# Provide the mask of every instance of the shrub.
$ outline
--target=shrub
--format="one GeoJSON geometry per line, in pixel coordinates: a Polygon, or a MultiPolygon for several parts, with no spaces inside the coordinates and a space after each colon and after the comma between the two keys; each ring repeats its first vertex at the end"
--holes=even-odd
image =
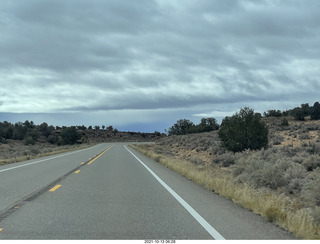
{"type": "Polygon", "coordinates": [[[276,189],[286,184],[285,180],[283,176],[283,172],[280,170],[278,165],[274,165],[266,163],[261,169],[260,169],[256,171],[251,175],[250,179],[256,186],[260,187],[265,186],[263,187],[268,187],[272,189],[276,189]]]}
{"type": "Polygon", "coordinates": [[[33,148],[30,150],[31,154],[36,155],[40,154],[42,152],[40,150],[36,148],[33,148]]]}
{"type": "Polygon", "coordinates": [[[308,132],[301,131],[303,132],[299,133],[299,139],[304,140],[306,140],[311,139],[311,138],[308,132]]]}
{"type": "Polygon", "coordinates": [[[289,124],[288,120],[284,118],[281,123],[281,126],[289,126],[289,124]]]}
{"type": "Polygon", "coordinates": [[[305,178],[306,174],[307,173],[305,168],[302,165],[295,163],[292,162],[288,168],[286,170],[284,176],[287,181],[290,181],[291,179],[300,178],[305,178]]]}
{"type": "Polygon", "coordinates": [[[320,207],[316,206],[314,211],[313,214],[313,220],[316,225],[320,226],[320,207]]]}
{"type": "Polygon", "coordinates": [[[284,137],[278,134],[277,134],[275,135],[274,135],[273,139],[272,142],[273,140],[273,145],[280,145],[284,139],[284,137]]]}
{"type": "Polygon", "coordinates": [[[47,143],[48,142],[52,144],[56,144],[57,143],[59,139],[57,135],[49,135],[47,139],[47,143]]]}
{"type": "Polygon", "coordinates": [[[311,154],[319,155],[320,157],[320,144],[318,143],[309,143],[308,152],[311,154]]]}
{"type": "Polygon", "coordinates": [[[304,159],[306,160],[303,160],[302,165],[309,171],[311,171],[320,166],[320,156],[316,155],[311,155],[308,157],[304,159]]]}
{"type": "Polygon", "coordinates": [[[27,136],[25,140],[25,145],[34,145],[35,144],[35,140],[30,136],[27,136]]]}
{"type": "Polygon", "coordinates": [[[242,109],[237,113],[231,117],[226,117],[222,122],[219,132],[219,137],[221,138],[223,146],[228,150],[235,152],[239,152],[248,149],[256,150],[268,146],[268,129],[266,125],[261,121],[261,115],[256,113],[252,109],[245,107],[247,108],[242,109]]]}
{"type": "Polygon", "coordinates": [[[219,164],[218,163],[222,164],[222,166],[227,167],[231,165],[235,164],[236,159],[236,155],[232,152],[226,152],[226,153],[219,155],[217,155],[215,159],[214,158],[213,163],[219,164]]]}
{"type": "Polygon", "coordinates": [[[292,178],[294,179],[290,179],[286,186],[286,189],[287,193],[297,196],[300,195],[301,192],[304,184],[305,184],[305,180],[304,179],[296,178],[292,178]]]}
{"type": "Polygon", "coordinates": [[[236,164],[232,166],[232,174],[235,178],[235,180],[242,183],[244,182],[249,183],[251,174],[259,170],[263,167],[266,162],[262,160],[255,155],[253,154],[254,155],[250,155],[247,159],[246,157],[242,157],[238,159],[236,164]]]}
{"type": "Polygon", "coordinates": [[[305,202],[311,205],[312,206],[320,206],[320,193],[319,189],[320,183],[320,177],[318,174],[315,178],[308,181],[308,182],[304,184],[302,191],[302,195],[305,200],[305,202]]]}
{"type": "Polygon", "coordinates": [[[289,194],[298,195],[300,195],[302,189],[305,182],[306,172],[307,172],[305,168],[301,165],[296,163],[291,163],[291,164],[284,174],[284,178],[286,181],[286,189],[289,194]]]}

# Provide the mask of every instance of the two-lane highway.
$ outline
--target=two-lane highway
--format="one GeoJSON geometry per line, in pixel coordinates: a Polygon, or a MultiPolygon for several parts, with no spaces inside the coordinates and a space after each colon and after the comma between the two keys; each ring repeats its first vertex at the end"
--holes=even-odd
{"type": "Polygon", "coordinates": [[[106,148],[110,144],[101,144],[96,146],[85,149],[44,158],[40,159],[36,159],[28,161],[5,165],[0,167],[0,213],[6,209],[11,207],[13,203],[41,189],[50,183],[58,179],[71,170],[92,158],[106,148]]]}
{"type": "Polygon", "coordinates": [[[101,144],[89,149],[45,159],[41,162],[27,162],[13,165],[22,167],[11,168],[14,166],[0,167],[1,212],[0,217],[0,239],[225,239],[292,239],[293,235],[263,220],[258,216],[235,205],[231,202],[208,191],[123,144],[101,144]],[[8,192],[5,187],[10,187],[8,192]]]}

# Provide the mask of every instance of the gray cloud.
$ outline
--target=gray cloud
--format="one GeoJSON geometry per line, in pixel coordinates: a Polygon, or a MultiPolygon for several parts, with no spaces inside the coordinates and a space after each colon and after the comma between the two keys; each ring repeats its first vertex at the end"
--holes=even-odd
{"type": "MultiPolygon", "coordinates": [[[[235,1],[217,1],[208,0],[175,2],[162,0],[156,1],[147,0],[131,1],[74,0],[70,1],[30,0],[26,1],[3,1],[0,7],[0,29],[1,33],[0,46],[0,111],[18,113],[87,113],[115,111],[137,111],[145,117],[147,112],[173,110],[178,112],[169,114],[177,119],[181,116],[218,113],[237,110],[243,105],[268,110],[270,104],[282,109],[318,100],[319,83],[320,17],[318,13],[320,2],[316,0],[258,1],[243,0],[235,1]]],[[[168,121],[170,117],[162,116],[168,121]]]]}

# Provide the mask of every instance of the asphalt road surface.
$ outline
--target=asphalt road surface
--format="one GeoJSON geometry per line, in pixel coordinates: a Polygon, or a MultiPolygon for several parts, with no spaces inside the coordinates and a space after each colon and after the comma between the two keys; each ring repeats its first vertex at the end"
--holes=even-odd
{"type": "Polygon", "coordinates": [[[127,144],[109,144],[105,143],[86,149],[40,159],[7,165],[0,167],[0,239],[97,239],[112,240],[116,239],[125,240],[135,239],[142,240],[174,240],[245,239],[294,239],[293,235],[256,215],[201,187],[130,148],[127,144]]]}

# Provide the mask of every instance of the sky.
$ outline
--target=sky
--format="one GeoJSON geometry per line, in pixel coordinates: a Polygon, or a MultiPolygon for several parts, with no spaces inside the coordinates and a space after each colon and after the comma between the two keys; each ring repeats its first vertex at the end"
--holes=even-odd
{"type": "Polygon", "coordinates": [[[261,113],[270,109],[287,110],[308,102],[311,106],[320,99],[320,0],[177,0],[66,0],[1,0],[0,11],[0,121],[18,122],[28,120],[38,124],[45,122],[51,125],[107,125],[111,125],[121,131],[162,132],[170,127],[179,119],[189,119],[195,123],[206,117],[214,117],[220,122],[225,116],[229,116],[247,106],[261,113]]]}

